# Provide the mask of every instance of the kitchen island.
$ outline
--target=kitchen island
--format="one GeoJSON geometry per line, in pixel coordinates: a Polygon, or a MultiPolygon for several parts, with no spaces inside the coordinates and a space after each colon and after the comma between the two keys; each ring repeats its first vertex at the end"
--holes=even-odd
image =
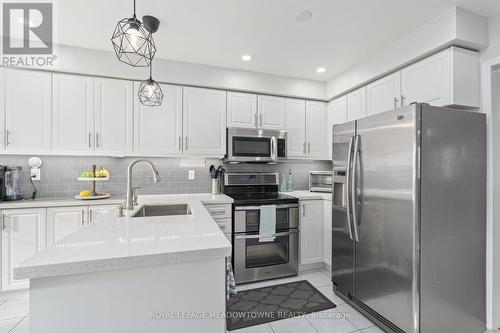
{"type": "Polygon", "coordinates": [[[225,258],[231,254],[231,245],[203,205],[205,203],[232,203],[228,196],[196,195],[168,195],[139,197],[139,205],[123,217],[118,217],[115,212],[104,215],[95,223],[87,225],[22,263],[15,270],[15,278],[30,278],[30,332],[168,332],[225,332],[225,258]],[[144,217],[132,217],[143,205],[187,205],[189,214],[183,215],[144,217]]]}

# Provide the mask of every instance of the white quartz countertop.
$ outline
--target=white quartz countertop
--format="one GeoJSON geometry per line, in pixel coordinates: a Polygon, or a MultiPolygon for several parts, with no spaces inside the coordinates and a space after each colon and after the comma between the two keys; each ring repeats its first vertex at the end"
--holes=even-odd
{"type": "Polygon", "coordinates": [[[203,205],[206,204],[231,204],[233,199],[224,195],[198,194],[162,195],[139,196],[139,204],[134,211],[126,215],[131,215],[144,204],[189,204],[191,215],[148,217],[118,217],[115,211],[99,217],[94,223],[90,223],[23,262],[14,271],[15,278],[37,278],[115,270],[202,260],[229,256],[231,252],[231,245],[203,205]]]}
{"type": "Polygon", "coordinates": [[[32,200],[28,199],[16,201],[0,201],[0,210],[5,209],[39,208],[57,207],[78,206],[101,205],[115,205],[122,204],[126,201],[124,197],[112,197],[110,198],[94,200],[79,200],[72,198],[60,198],[56,199],[44,198],[32,200]]]}
{"type": "Polygon", "coordinates": [[[299,190],[297,191],[287,192],[283,192],[283,193],[297,198],[300,200],[327,200],[331,201],[332,199],[332,193],[322,192],[312,192],[305,190],[299,190]]]}

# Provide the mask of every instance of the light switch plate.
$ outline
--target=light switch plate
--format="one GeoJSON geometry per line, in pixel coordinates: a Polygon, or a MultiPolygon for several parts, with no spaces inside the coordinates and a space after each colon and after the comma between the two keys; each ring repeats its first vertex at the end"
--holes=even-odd
{"type": "Polygon", "coordinates": [[[189,170],[188,175],[188,179],[191,180],[195,180],[195,171],[193,170],[189,170]]]}
{"type": "Polygon", "coordinates": [[[32,168],[31,170],[31,174],[32,180],[36,180],[37,181],[41,180],[41,170],[38,168],[32,168]]]}

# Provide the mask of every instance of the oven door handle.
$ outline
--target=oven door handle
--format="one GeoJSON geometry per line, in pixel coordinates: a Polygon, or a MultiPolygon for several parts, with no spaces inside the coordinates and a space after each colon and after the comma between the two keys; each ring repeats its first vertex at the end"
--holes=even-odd
{"type": "Polygon", "coordinates": [[[248,239],[267,238],[276,237],[285,236],[297,233],[300,231],[297,229],[293,229],[286,232],[282,232],[268,235],[258,235],[260,234],[254,235],[235,235],[235,239],[248,239]]]}
{"type": "MultiPolygon", "coordinates": [[[[236,206],[235,209],[235,211],[245,211],[256,210],[260,210],[261,206],[236,206]]],[[[276,209],[293,208],[299,208],[299,204],[298,203],[296,204],[290,204],[276,205],[276,209]]]]}

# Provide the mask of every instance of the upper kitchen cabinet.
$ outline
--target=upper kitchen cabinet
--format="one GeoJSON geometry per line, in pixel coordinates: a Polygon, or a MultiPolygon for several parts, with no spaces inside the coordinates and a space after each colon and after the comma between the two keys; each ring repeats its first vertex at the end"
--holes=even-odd
{"type": "Polygon", "coordinates": [[[285,98],[281,97],[262,95],[258,95],[258,109],[259,115],[258,124],[258,128],[264,129],[281,130],[285,130],[285,98]]]}
{"type": "MultiPolygon", "coordinates": [[[[5,147],[5,122],[4,124],[5,116],[5,103],[0,103],[0,150],[3,150],[5,147]]],[[[5,70],[4,68],[0,68],[0,101],[5,101],[5,70]]]]}
{"type": "Polygon", "coordinates": [[[52,77],[52,149],[56,152],[60,153],[89,152],[94,150],[94,80],[92,77],[76,75],[60,74],[54,73],[52,77]]]}
{"type": "Polygon", "coordinates": [[[257,102],[257,95],[253,94],[236,92],[227,92],[227,127],[252,128],[257,128],[258,123],[257,102]]]}
{"type": "Polygon", "coordinates": [[[332,147],[333,125],[343,123],[347,121],[347,96],[344,95],[333,100],[328,103],[327,112],[327,132],[328,152],[328,156],[331,161],[332,158],[332,147]]]}
{"type": "Polygon", "coordinates": [[[51,144],[51,73],[42,71],[21,70],[11,69],[5,69],[5,147],[7,152],[35,152],[39,154],[50,150],[51,144]]]}
{"type": "Polygon", "coordinates": [[[183,155],[190,155],[208,157],[223,157],[226,152],[226,92],[221,90],[189,87],[183,87],[183,142],[184,146],[183,151],[183,155]]]}
{"type": "Polygon", "coordinates": [[[130,81],[114,79],[100,78],[95,78],[95,132],[94,143],[96,152],[112,155],[124,155],[133,150],[133,101],[134,97],[133,90],[133,83],[130,81]]]}
{"type": "Polygon", "coordinates": [[[367,115],[372,115],[397,108],[401,106],[401,72],[396,72],[372,83],[367,85],[366,91],[367,95],[367,115]]]}
{"type": "MultiPolygon", "coordinates": [[[[173,85],[159,84],[164,94],[164,98],[161,106],[151,107],[142,105],[139,100],[135,97],[134,120],[134,154],[146,156],[177,156],[181,154],[182,150],[182,87],[173,85]]],[[[137,96],[139,84],[137,81],[135,84],[134,96],[137,96]]]]}
{"type": "Polygon", "coordinates": [[[307,152],[307,157],[314,159],[323,159],[328,156],[326,130],[327,118],[325,104],[324,102],[306,101],[306,130],[307,152]]]}
{"type": "Polygon", "coordinates": [[[402,96],[405,105],[415,102],[424,103],[428,103],[435,106],[457,106],[478,108],[480,105],[480,76],[479,53],[459,48],[453,47],[445,50],[414,64],[402,70],[402,96]]]}
{"type": "Polygon", "coordinates": [[[351,121],[359,119],[366,117],[366,87],[362,87],[346,95],[347,101],[347,121],[351,121]]]}
{"type": "Polygon", "coordinates": [[[288,158],[304,158],[306,155],[306,128],[305,124],[306,114],[306,103],[304,100],[294,99],[286,99],[285,106],[286,104],[286,120],[287,142],[287,154],[288,158]]]}

